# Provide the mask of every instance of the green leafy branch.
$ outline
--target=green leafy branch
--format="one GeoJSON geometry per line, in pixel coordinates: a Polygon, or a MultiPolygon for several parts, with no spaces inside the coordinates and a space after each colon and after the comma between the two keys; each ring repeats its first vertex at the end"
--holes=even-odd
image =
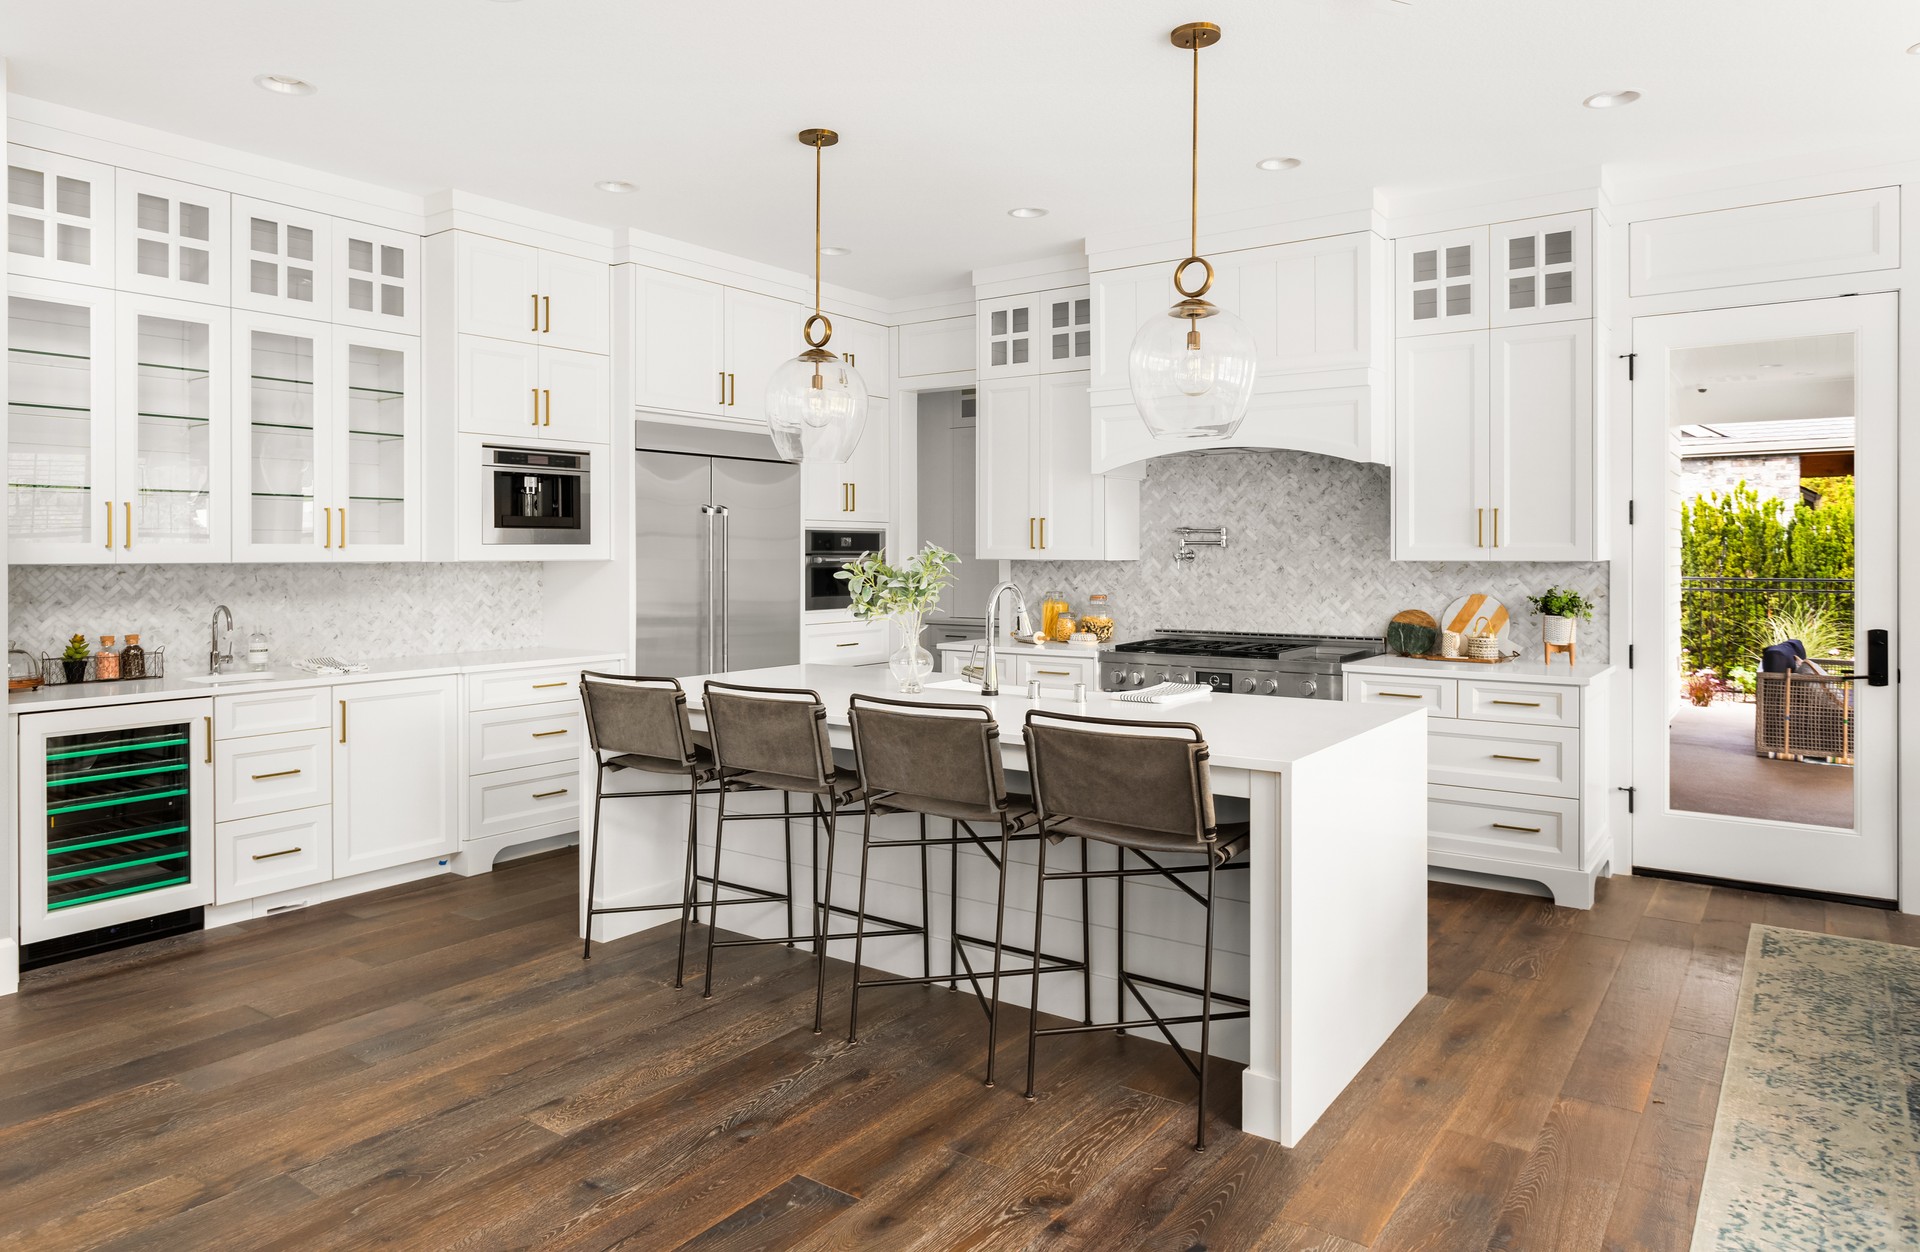
{"type": "Polygon", "coordinates": [[[961,560],[954,554],[931,543],[902,567],[887,564],[884,551],[868,552],[845,564],[833,577],[847,582],[854,616],[862,620],[936,611],[942,592],[953,580],[953,569],[961,560]]]}

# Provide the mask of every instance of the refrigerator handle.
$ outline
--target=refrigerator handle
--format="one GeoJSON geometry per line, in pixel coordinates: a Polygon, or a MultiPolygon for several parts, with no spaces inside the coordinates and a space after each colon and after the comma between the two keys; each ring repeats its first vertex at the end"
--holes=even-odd
{"type": "Polygon", "coordinates": [[[708,673],[720,671],[718,642],[720,625],[720,613],[716,596],[717,578],[717,540],[716,521],[719,510],[708,504],[700,506],[706,521],[706,550],[704,555],[705,603],[701,625],[705,635],[703,650],[704,667],[708,673]]]}
{"type": "Polygon", "coordinates": [[[717,510],[720,526],[719,551],[718,600],[716,643],[719,659],[718,669],[724,673],[730,666],[730,616],[731,606],[729,584],[730,562],[730,514],[727,506],[719,506],[717,510]]]}

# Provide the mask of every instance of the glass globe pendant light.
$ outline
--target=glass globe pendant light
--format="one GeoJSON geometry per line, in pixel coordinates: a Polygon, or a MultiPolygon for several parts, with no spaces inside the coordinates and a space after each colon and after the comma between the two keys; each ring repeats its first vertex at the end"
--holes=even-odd
{"type": "Polygon", "coordinates": [[[1173,45],[1193,52],[1191,221],[1190,254],[1175,267],[1174,288],[1181,298],[1162,314],[1153,315],[1138,331],[1129,350],[1128,369],[1132,397],[1148,427],[1159,440],[1182,441],[1232,436],[1244,418],[1256,373],[1256,355],[1252,337],[1240,319],[1203,298],[1213,283],[1214,269],[1197,251],[1197,222],[1199,50],[1220,41],[1221,29],[1210,22],[1185,23],[1170,33],[1173,45]],[[1194,265],[1204,271],[1199,285],[1189,291],[1186,276],[1194,265]]]}
{"type": "Polygon", "coordinates": [[[799,132],[798,140],[815,150],[814,310],[803,325],[804,352],[775,369],[769,382],[766,400],[768,426],[778,455],[789,462],[846,462],[856,446],[864,428],[869,400],[863,380],[853,366],[827,348],[832,332],[831,322],[820,310],[821,150],[838,142],[836,131],[812,128],[799,132]]]}

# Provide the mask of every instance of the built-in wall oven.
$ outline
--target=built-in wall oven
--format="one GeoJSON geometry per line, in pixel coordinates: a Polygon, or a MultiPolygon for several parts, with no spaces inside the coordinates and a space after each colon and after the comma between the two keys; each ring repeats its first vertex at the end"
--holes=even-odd
{"type": "Polygon", "coordinates": [[[581,545],[590,543],[590,454],[584,451],[538,449],[487,444],[482,446],[481,487],[483,544],[494,545],[557,544],[581,545]]]}
{"type": "Polygon", "coordinates": [[[885,545],[885,532],[877,530],[808,530],[805,535],[804,570],[805,608],[810,610],[848,609],[851,603],[847,582],[834,576],[845,563],[867,552],[880,551],[885,545]]]}

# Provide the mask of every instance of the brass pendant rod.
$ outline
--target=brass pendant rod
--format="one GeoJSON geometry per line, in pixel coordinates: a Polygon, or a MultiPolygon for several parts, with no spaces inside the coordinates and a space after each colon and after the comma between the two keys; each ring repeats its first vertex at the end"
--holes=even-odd
{"type": "Polygon", "coordinates": [[[1200,38],[1194,37],[1192,44],[1193,63],[1192,68],[1190,222],[1190,256],[1198,255],[1197,240],[1198,141],[1199,133],[1198,102],[1200,38]]]}
{"type": "Polygon", "coordinates": [[[815,202],[815,238],[814,275],[815,313],[820,314],[821,262],[821,216],[822,210],[821,181],[822,143],[817,138],[814,145],[816,155],[815,202]]]}

